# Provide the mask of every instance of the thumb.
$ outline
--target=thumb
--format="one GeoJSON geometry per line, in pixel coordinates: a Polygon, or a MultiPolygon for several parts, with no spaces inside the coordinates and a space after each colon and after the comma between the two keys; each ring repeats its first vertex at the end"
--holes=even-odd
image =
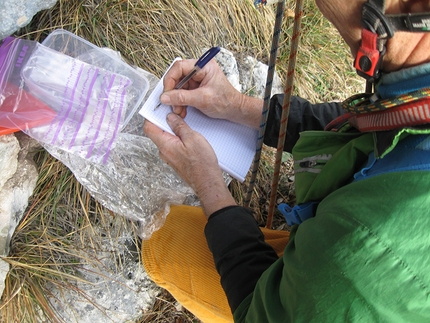
{"type": "Polygon", "coordinates": [[[193,131],[186,123],[181,117],[174,113],[169,113],[166,119],[168,124],[174,133],[183,141],[188,136],[193,133],[193,131]]]}

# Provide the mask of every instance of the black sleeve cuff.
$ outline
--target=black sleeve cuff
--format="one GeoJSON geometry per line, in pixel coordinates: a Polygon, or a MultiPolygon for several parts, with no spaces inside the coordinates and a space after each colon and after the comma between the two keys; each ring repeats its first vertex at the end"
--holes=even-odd
{"type": "MultiPolygon", "coordinates": [[[[323,130],[327,124],[337,117],[345,113],[339,102],[329,102],[317,104],[312,104],[306,100],[296,96],[292,96],[290,102],[290,111],[288,119],[287,132],[286,139],[284,147],[284,151],[291,152],[293,147],[298,140],[300,132],[308,130],[323,130]]],[[[273,147],[277,147],[282,114],[283,94],[279,94],[272,97],[270,103],[269,112],[264,139],[264,144],[273,147]]]]}
{"type": "Polygon", "coordinates": [[[234,206],[222,209],[212,214],[205,228],[205,233],[209,248],[213,254],[215,265],[221,277],[221,284],[226,294],[233,313],[246,296],[252,293],[258,280],[263,272],[278,259],[274,249],[264,241],[264,237],[258,225],[250,211],[240,206],[234,206]]]}
{"type": "Polygon", "coordinates": [[[228,206],[221,209],[213,213],[209,216],[208,221],[220,214],[221,214],[231,209],[235,208],[239,208],[242,206],[235,205],[231,205],[233,206],[228,206]]]}

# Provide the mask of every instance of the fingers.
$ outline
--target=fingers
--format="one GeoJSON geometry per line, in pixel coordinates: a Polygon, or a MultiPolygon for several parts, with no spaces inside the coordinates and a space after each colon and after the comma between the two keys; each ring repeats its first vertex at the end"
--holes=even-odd
{"type": "Polygon", "coordinates": [[[174,63],[166,74],[163,81],[164,87],[164,91],[169,91],[173,89],[180,80],[184,77],[193,69],[196,62],[196,60],[179,60],[174,63]]]}
{"type": "Polygon", "coordinates": [[[166,120],[170,127],[177,137],[176,137],[169,133],[164,131],[146,119],[143,128],[144,132],[159,148],[165,146],[167,142],[173,140],[177,140],[178,138],[182,141],[186,140],[193,134],[193,130],[189,127],[181,117],[173,113],[168,113],[166,120]]]}
{"type": "Polygon", "coordinates": [[[190,135],[192,135],[193,131],[185,122],[181,117],[176,114],[170,112],[167,116],[167,122],[171,128],[174,133],[184,142],[185,142],[190,135]]]}
{"type": "Polygon", "coordinates": [[[185,118],[187,113],[187,109],[184,107],[173,107],[173,112],[179,116],[183,119],[185,118]]]}
{"type": "MultiPolygon", "coordinates": [[[[184,89],[176,90],[171,90],[162,94],[160,97],[160,101],[164,104],[173,106],[175,108],[180,108],[188,106],[195,106],[193,107],[199,106],[202,100],[202,96],[205,89],[201,88],[191,90],[182,90],[184,89]]],[[[174,110],[175,113],[179,114],[178,112],[174,110]]]]}
{"type": "MultiPolygon", "coordinates": [[[[158,147],[159,151],[159,155],[162,160],[172,167],[179,173],[175,163],[175,161],[178,162],[178,158],[175,156],[177,149],[182,150],[183,148],[178,147],[184,147],[180,137],[176,136],[164,131],[157,126],[147,120],[146,119],[144,124],[143,129],[145,133],[154,143],[158,147]]],[[[181,132],[178,128],[179,127],[177,123],[174,123],[176,131],[181,132]]],[[[181,118],[174,114],[170,113],[169,115],[176,116],[177,120],[181,118]]]]}
{"type": "Polygon", "coordinates": [[[182,118],[185,118],[186,114],[186,104],[182,105],[177,105],[177,103],[173,104],[172,103],[171,97],[169,93],[171,92],[167,93],[163,93],[160,97],[160,102],[166,105],[171,105],[174,113],[178,115],[182,118]]]}
{"type": "Polygon", "coordinates": [[[146,119],[143,126],[143,130],[146,135],[158,146],[162,145],[166,139],[162,139],[168,136],[172,136],[172,135],[166,132],[165,132],[157,126],[147,120],[146,119]]]}
{"type": "Polygon", "coordinates": [[[147,120],[146,119],[143,126],[143,130],[144,132],[148,137],[153,135],[157,135],[157,133],[159,133],[163,132],[160,128],[154,125],[154,124],[147,120]]]}
{"type": "Polygon", "coordinates": [[[183,60],[175,62],[167,73],[164,79],[164,93],[160,96],[160,100],[163,104],[172,106],[174,112],[183,118],[187,115],[186,108],[189,106],[193,106],[209,116],[215,117],[224,117],[225,111],[225,107],[231,103],[225,98],[230,90],[231,86],[216,61],[212,60],[201,70],[194,75],[182,89],[174,89],[175,85],[190,71],[194,68],[195,60],[183,60]],[[222,111],[220,116],[218,110],[222,111]]]}
{"type": "Polygon", "coordinates": [[[164,79],[164,93],[160,97],[160,102],[166,105],[171,105],[173,109],[173,112],[180,116],[181,118],[185,118],[186,114],[186,107],[192,104],[189,101],[189,96],[185,90],[190,88],[190,84],[194,84],[192,88],[196,88],[200,85],[195,82],[196,81],[191,80],[184,86],[184,90],[180,90],[181,92],[177,93],[173,93],[173,99],[171,92],[179,81],[193,69],[195,65],[196,60],[182,60],[174,63],[167,73],[164,79]]]}

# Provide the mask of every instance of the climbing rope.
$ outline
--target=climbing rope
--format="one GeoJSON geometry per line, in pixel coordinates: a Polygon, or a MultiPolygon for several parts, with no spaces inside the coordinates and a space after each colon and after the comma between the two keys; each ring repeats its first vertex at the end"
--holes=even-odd
{"type": "MultiPolygon", "coordinates": [[[[303,13],[303,0],[297,0],[296,5],[294,23],[291,44],[286,87],[284,93],[284,97],[277,151],[275,159],[274,176],[272,182],[268,217],[266,223],[266,228],[271,228],[272,224],[278,186],[280,169],[287,128],[288,118],[290,107],[290,101],[293,88],[296,60],[300,35],[300,26],[303,13]]],[[[268,114],[276,60],[279,44],[279,39],[285,7],[285,0],[278,2],[273,36],[265,92],[264,101],[256,152],[253,163],[250,182],[248,186],[247,194],[243,205],[249,209],[251,199],[254,189],[256,177],[261,159],[261,155],[268,114]]],[[[257,7],[268,3],[272,3],[276,0],[256,0],[254,3],[257,7]]]]}
{"type": "MultiPolygon", "coordinates": [[[[285,7],[285,1],[281,1],[277,3],[277,9],[271,48],[266,83],[263,108],[259,131],[257,146],[252,168],[250,181],[248,187],[247,194],[245,198],[244,205],[245,207],[249,208],[259,167],[262,149],[268,114],[273,82],[276,62],[277,54],[279,46],[279,40],[281,32],[283,18],[285,7]]],[[[262,5],[256,2],[255,5],[262,5]]]]}
{"type": "Polygon", "coordinates": [[[266,223],[266,228],[271,228],[273,219],[275,204],[276,206],[276,200],[282,156],[287,130],[287,126],[290,107],[290,101],[292,94],[294,81],[296,61],[300,36],[301,26],[301,19],[303,15],[303,0],[297,0],[296,3],[294,23],[291,44],[288,68],[287,77],[287,82],[284,94],[280,129],[275,160],[274,175],[272,182],[269,207],[269,211],[266,223]]]}

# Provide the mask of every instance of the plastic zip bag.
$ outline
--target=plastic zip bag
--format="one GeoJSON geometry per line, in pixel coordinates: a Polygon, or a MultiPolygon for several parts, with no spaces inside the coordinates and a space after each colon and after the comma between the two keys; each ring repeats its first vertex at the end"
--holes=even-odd
{"type": "Polygon", "coordinates": [[[130,79],[125,76],[107,71],[66,55],[59,53],[38,43],[21,72],[22,77],[26,86],[32,94],[55,109],[56,117],[47,125],[23,130],[29,135],[40,142],[55,146],[78,156],[97,163],[105,163],[112,148],[119,129],[123,126],[124,118],[124,109],[127,104],[127,89],[132,83],[130,79]]]}
{"type": "MultiPolygon", "coordinates": [[[[153,88],[158,81],[156,77],[138,68],[134,69],[120,61],[118,53],[111,50],[98,48],[91,44],[85,46],[85,41],[64,31],[59,31],[49,38],[49,43],[56,49],[43,47],[32,41],[11,39],[3,58],[9,64],[3,64],[0,56],[0,99],[0,103],[12,99],[14,108],[10,112],[0,113],[0,123],[16,129],[5,128],[9,131],[22,130],[39,141],[48,152],[67,166],[90,194],[106,207],[117,214],[139,223],[139,236],[143,239],[147,239],[163,224],[171,204],[181,204],[198,205],[198,201],[190,187],[178,177],[174,170],[160,159],[157,147],[142,133],[143,119],[137,111],[149,88],[153,88]],[[84,137],[76,135],[75,141],[67,132],[76,132],[76,122],[81,116],[77,107],[72,105],[69,112],[67,108],[62,112],[58,102],[62,102],[61,89],[66,90],[68,80],[60,77],[54,81],[51,77],[60,74],[64,64],[70,72],[75,68],[82,69],[82,73],[91,73],[96,66],[100,69],[100,76],[97,80],[99,88],[98,93],[105,93],[103,79],[112,75],[121,74],[112,84],[126,91],[127,97],[125,109],[111,145],[108,149],[94,145],[92,156],[87,157],[89,150],[85,151],[81,142],[84,137]],[[24,102],[40,104],[41,108],[34,109],[26,117],[19,113],[24,102]],[[5,91],[4,80],[14,85],[13,91],[5,91]],[[70,143],[80,144],[83,148],[82,152],[74,150],[73,144],[69,150],[70,143]],[[43,114],[48,118],[35,124],[30,123],[43,114]],[[56,65],[47,60],[46,54],[55,59],[56,65]],[[133,80],[128,87],[124,86],[128,79],[133,80]],[[64,118],[64,122],[56,135],[58,127],[64,118]],[[81,60],[74,63],[72,59],[81,60]],[[77,53],[76,57],[68,56],[77,53]]],[[[120,97],[109,97],[107,110],[121,102],[120,97]]],[[[74,77],[76,88],[88,86],[74,77]]],[[[87,92],[92,100],[97,97],[91,90],[87,92]]],[[[120,116],[111,111],[105,111],[108,115],[120,116]]]]}
{"type": "MultiPolygon", "coordinates": [[[[148,89],[148,81],[142,76],[137,77],[138,81],[144,81],[138,85],[142,93],[137,94],[137,89],[133,88],[133,81],[126,75],[112,72],[48,48],[36,42],[9,37],[0,47],[0,135],[20,130],[42,143],[47,143],[93,162],[105,163],[115,143],[115,138],[134,112],[148,89]]],[[[119,63],[107,55],[98,55],[119,69],[124,65],[129,68],[124,62],[119,63]]]]}

